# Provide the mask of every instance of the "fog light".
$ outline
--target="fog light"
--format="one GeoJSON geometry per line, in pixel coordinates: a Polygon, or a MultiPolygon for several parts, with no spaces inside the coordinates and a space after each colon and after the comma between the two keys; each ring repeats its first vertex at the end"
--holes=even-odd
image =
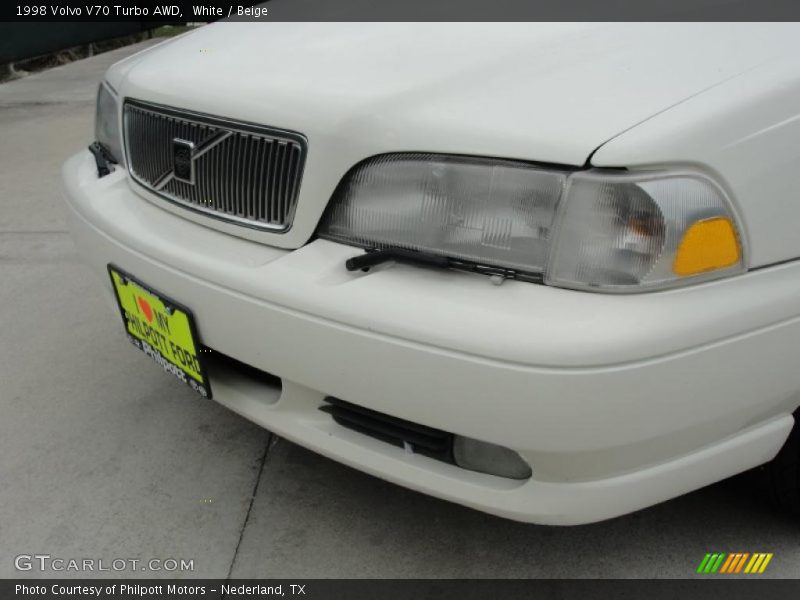
{"type": "Polygon", "coordinates": [[[532,476],[531,467],[513,450],[494,444],[460,436],[455,436],[453,446],[454,460],[458,466],[470,470],[513,479],[526,479],[532,476]]]}

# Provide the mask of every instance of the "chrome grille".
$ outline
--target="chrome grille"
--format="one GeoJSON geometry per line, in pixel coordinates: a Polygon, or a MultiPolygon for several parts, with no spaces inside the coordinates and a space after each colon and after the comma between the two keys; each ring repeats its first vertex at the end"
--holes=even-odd
{"type": "Polygon", "coordinates": [[[124,107],[124,128],[128,167],[133,179],[169,201],[223,220],[262,229],[283,231],[290,227],[298,197],[307,147],[305,138],[301,134],[128,100],[124,107]],[[183,152],[191,152],[190,166],[191,178],[185,175],[186,161],[179,165],[178,144],[183,152]]]}

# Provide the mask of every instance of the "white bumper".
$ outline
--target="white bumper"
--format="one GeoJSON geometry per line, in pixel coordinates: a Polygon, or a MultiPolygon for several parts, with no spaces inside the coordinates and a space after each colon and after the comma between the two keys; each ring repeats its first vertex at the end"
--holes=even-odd
{"type": "Polygon", "coordinates": [[[226,369],[210,371],[214,399],[278,434],[346,464],[413,489],[512,519],[551,524],[577,524],[616,516],[662,501],[766,462],[778,452],[793,425],[792,411],[800,404],[800,265],[790,264],[715,283],[666,293],[620,296],[597,295],[511,281],[495,287],[483,276],[391,264],[367,275],[346,273],[343,260],[361,251],[318,239],[295,252],[264,246],[205,228],[157,207],[133,192],[122,170],[98,181],[91,156],[86,151],[71,158],[64,167],[66,194],[78,246],[111,295],[106,266],[110,261],[193,310],[203,344],[281,378],[283,391],[226,369]],[[530,463],[534,477],[523,482],[479,474],[404,451],[341,427],[317,408],[328,395],[397,417],[515,449],[530,463]]]}

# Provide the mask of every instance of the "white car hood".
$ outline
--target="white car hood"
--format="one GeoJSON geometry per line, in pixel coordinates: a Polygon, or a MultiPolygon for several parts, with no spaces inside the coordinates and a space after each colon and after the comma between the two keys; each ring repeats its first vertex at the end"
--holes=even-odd
{"type": "Polygon", "coordinates": [[[299,131],[309,138],[309,155],[294,229],[275,243],[289,247],[302,244],[311,233],[337,182],[351,166],[369,155],[393,151],[422,151],[485,155],[580,166],[607,140],[692,96],[788,52],[795,30],[788,24],[739,24],[341,23],[220,23],[212,25],[116,65],[107,77],[123,96],[299,131]]]}

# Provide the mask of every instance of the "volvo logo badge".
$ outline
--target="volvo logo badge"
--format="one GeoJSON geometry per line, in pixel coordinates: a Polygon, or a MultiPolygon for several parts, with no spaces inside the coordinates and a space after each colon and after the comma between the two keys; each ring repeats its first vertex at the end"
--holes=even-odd
{"type": "Polygon", "coordinates": [[[172,156],[173,160],[173,174],[175,179],[184,183],[195,184],[195,171],[194,166],[195,158],[194,154],[195,150],[195,144],[189,141],[176,138],[172,140],[173,148],[172,156]]]}
{"type": "Polygon", "coordinates": [[[197,145],[193,142],[177,138],[172,138],[171,155],[171,162],[166,163],[167,169],[152,185],[156,191],[162,190],[173,180],[192,185],[196,184],[196,165],[203,156],[233,135],[233,131],[217,131],[208,137],[200,141],[197,145]]]}

